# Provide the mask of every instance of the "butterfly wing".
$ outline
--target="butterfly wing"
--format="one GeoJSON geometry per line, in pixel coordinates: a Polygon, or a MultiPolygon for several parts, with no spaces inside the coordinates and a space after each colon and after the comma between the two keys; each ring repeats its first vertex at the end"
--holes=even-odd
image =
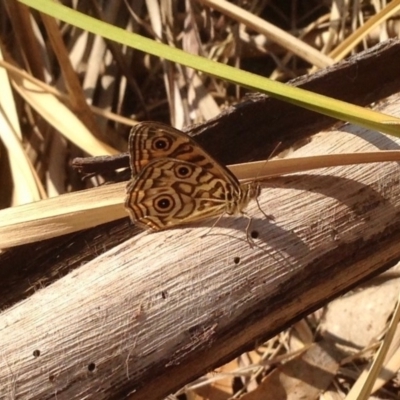
{"type": "Polygon", "coordinates": [[[157,231],[174,226],[205,219],[214,216],[219,216],[227,210],[227,200],[240,197],[240,188],[231,185],[229,181],[216,176],[208,169],[193,163],[181,160],[168,158],[162,158],[151,161],[140,172],[136,178],[132,180],[127,189],[127,194],[125,206],[133,222],[147,229],[157,231]]]}
{"type": "Polygon", "coordinates": [[[190,162],[195,164],[211,172],[215,176],[229,181],[232,185],[239,186],[237,179],[228,169],[216,161],[197,143],[186,134],[176,129],[164,124],[150,121],[146,121],[138,124],[132,128],[129,138],[128,146],[130,157],[130,165],[133,178],[150,162],[156,159],[163,158],[170,158],[190,162]]]}

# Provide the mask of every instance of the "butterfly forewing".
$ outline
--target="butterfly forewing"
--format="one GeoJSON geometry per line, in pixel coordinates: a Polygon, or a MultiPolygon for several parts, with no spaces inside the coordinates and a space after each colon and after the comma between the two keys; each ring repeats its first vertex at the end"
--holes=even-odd
{"type": "Polygon", "coordinates": [[[213,216],[218,216],[227,211],[227,197],[240,198],[240,186],[231,186],[229,182],[214,175],[209,170],[190,162],[167,158],[154,160],[147,165],[132,182],[129,186],[125,205],[133,221],[148,229],[159,230],[174,226],[204,219],[213,216]]]}
{"type": "Polygon", "coordinates": [[[236,177],[225,167],[216,161],[198,144],[186,134],[165,124],[149,121],[139,123],[133,127],[130,134],[128,143],[130,158],[130,165],[133,177],[139,173],[148,163],[155,159],[164,158],[170,158],[190,162],[210,171],[214,175],[228,181],[234,182],[233,184],[238,186],[239,184],[236,177]]]}

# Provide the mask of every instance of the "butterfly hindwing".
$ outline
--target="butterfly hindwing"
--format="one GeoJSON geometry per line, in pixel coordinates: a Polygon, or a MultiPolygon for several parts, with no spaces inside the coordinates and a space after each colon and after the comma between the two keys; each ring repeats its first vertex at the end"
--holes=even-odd
{"type": "Polygon", "coordinates": [[[230,182],[214,175],[211,171],[196,164],[186,161],[168,158],[155,159],[146,165],[130,184],[127,191],[128,192],[125,205],[133,221],[148,229],[159,230],[174,226],[204,219],[208,217],[220,215],[227,210],[227,196],[240,197],[240,187],[231,187],[230,182]]]}

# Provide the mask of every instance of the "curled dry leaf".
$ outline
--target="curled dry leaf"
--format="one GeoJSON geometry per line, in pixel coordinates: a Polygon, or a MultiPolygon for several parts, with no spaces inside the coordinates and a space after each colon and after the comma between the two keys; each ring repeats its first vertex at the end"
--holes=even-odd
{"type": "Polygon", "coordinates": [[[335,376],[339,366],[338,362],[332,355],[334,348],[327,342],[312,344],[307,350],[276,369],[263,380],[256,390],[241,397],[242,400],[285,400],[316,399],[330,384],[335,376]]]}

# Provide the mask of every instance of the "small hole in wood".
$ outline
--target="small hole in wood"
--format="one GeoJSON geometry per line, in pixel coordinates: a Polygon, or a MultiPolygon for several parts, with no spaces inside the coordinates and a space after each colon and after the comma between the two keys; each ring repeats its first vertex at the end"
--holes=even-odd
{"type": "Polygon", "coordinates": [[[40,350],[37,349],[33,351],[33,356],[36,358],[40,356],[40,350]]]}
{"type": "Polygon", "coordinates": [[[255,230],[251,231],[251,235],[250,233],[251,238],[256,239],[259,237],[259,232],[255,230]]]}
{"type": "Polygon", "coordinates": [[[161,294],[162,298],[165,299],[168,297],[168,292],[166,291],[162,291],[161,294]]]}
{"type": "Polygon", "coordinates": [[[89,372],[93,372],[95,370],[96,366],[94,362],[92,362],[88,364],[88,370],[89,372]]]}
{"type": "Polygon", "coordinates": [[[240,263],[240,257],[234,257],[233,261],[236,265],[240,263]]]}
{"type": "Polygon", "coordinates": [[[50,374],[49,377],[49,381],[52,382],[55,380],[55,376],[52,374],[50,374]]]}

